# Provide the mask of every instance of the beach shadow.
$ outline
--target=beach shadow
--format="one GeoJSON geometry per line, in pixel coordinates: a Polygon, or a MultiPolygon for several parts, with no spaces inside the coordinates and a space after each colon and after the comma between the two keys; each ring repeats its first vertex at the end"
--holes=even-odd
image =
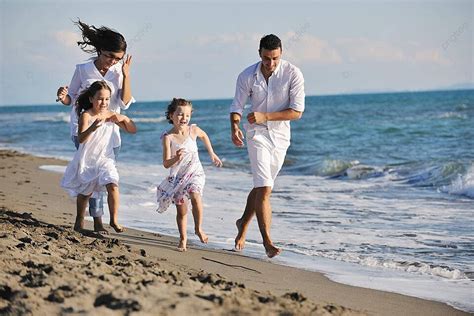
{"type": "Polygon", "coordinates": [[[204,260],[213,262],[219,264],[229,267],[236,268],[238,268],[254,272],[258,274],[261,274],[261,272],[257,270],[249,268],[244,266],[231,264],[226,263],[212,259],[204,257],[200,257],[204,260]]]}

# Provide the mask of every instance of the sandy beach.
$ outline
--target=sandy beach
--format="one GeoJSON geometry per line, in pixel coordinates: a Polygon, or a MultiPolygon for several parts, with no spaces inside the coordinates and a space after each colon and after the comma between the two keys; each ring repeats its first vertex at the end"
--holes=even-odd
{"type": "MultiPolygon", "coordinates": [[[[122,234],[111,233],[106,239],[91,232],[82,235],[72,230],[75,213],[75,202],[59,187],[60,175],[38,169],[43,165],[66,165],[65,161],[28,155],[1,149],[0,154],[0,265],[0,314],[15,315],[99,314],[104,315],[136,314],[141,315],[182,315],[192,313],[201,315],[468,315],[445,304],[392,293],[355,287],[332,282],[322,274],[274,264],[269,260],[259,260],[229,251],[190,247],[186,254],[176,251],[177,239],[131,229],[122,234]]],[[[90,229],[93,223],[87,222],[86,227],[90,229]]]]}

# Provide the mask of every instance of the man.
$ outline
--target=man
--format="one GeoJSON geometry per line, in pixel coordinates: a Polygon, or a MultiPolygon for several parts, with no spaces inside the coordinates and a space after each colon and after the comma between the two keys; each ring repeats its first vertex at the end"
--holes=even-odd
{"type": "Polygon", "coordinates": [[[275,179],[283,164],[287,149],[290,144],[290,121],[301,118],[304,108],[304,81],[302,73],[298,68],[286,61],[281,59],[282,49],[281,40],[276,36],[272,34],[263,37],[260,42],[259,51],[261,61],[247,68],[239,75],[237,80],[235,96],[230,109],[231,136],[233,143],[242,148],[244,136],[240,127],[240,123],[245,104],[250,100],[250,112],[247,116],[248,123],[243,124],[246,130],[247,145],[253,178],[253,188],[248,196],[245,210],[241,218],[236,221],[238,233],[235,239],[235,250],[239,251],[244,248],[246,233],[252,217],[256,214],[259,227],[262,237],[267,256],[271,258],[279,254],[281,250],[274,245],[270,236],[270,230],[272,213],[270,202],[270,197],[275,179]]]}

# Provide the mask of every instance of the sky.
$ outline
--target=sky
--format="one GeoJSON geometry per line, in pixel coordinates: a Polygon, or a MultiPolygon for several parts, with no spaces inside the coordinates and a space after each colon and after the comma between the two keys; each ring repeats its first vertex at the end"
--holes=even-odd
{"type": "Polygon", "coordinates": [[[236,78],[243,69],[259,60],[258,47],[260,37],[272,33],[278,35],[283,41],[283,58],[298,66],[304,74],[306,95],[317,95],[393,91],[412,91],[442,89],[470,85],[474,88],[473,43],[474,1],[277,1],[87,1],[44,1],[0,0],[0,105],[41,104],[55,104],[57,87],[69,84],[76,65],[92,57],[80,50],[76,43],[80,39],[78,29],[73,23],[78,17],[84,22],[97,26],[108,26],[123,34],[128,44],[128,53],[132,54],[131,79],[132,93],[137,101],[167,101],[177,96],[193,100],[230,98],[234,96],[236,78]]]}

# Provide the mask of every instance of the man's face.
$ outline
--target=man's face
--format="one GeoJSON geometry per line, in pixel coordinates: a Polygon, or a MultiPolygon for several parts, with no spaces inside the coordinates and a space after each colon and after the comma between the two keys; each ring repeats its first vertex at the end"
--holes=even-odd
{"type": "Polygon", "coordinates": [[[272,50],[268,50],[263,48],[260,51],[260,55],[262,62],[262,67],[264,71],[268,74],[272,74],[274,72],[278,65],[280,61],[281,55],[281,48],[276,49],[272,50]]]}

